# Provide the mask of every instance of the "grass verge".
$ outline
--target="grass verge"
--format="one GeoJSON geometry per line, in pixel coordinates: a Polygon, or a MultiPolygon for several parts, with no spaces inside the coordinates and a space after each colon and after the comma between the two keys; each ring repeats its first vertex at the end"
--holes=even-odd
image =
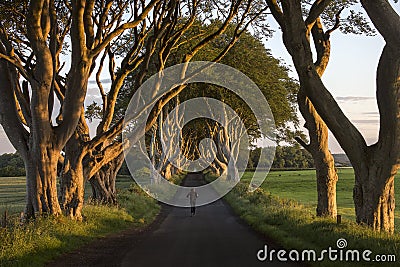
{"type": "Polygon", "coordinates": [[[0,228],[0,266],[41,266],[52,259],[64,253],[80,247],[97,238],[132,227],[142,228],[146,226],[153,221],[160,210],[160,207],[155,200],[151,198],[134,184],[128,189],[122,190],[119,194],[119,207],[109,206],[85,205],[83,210],[85,218],[83,222],[79,222],[71,220],[63,216],[55,217],[40,218],[34,221],[21,225],[20,226],[17,220],[10,226],[6,228],[0,228]]]}
{"type": "MultiPolygon", "coordinates": [[[[337,224],[335,220],[326,218],[321,218],[314,215],[315,209],[309,206],[302,205],[295,201],[280,198],[260,188],[252,193],[247,192],[248,185],[248,181],[241,181],[230,193],[225,196],[226,200],[236,213],[248,223],[253,228],[271,238],[284,247],[288,252],[293,249],[300,251],[305,250],[316,250],[318,259],[321,251],[330,247],[337,249],[336,243],[339,238],[343,238],[347,240],[347,247],[343,249],[344,253],[348,250],[359,250],[361,259],[361,253],[365,250],[373,251],[370,257],[373,261],[376,255],[387,255],[391,254],[395,255],[396,259],[400,260],[400,234],[396,233],[392,235],[375,232],[368,228],[357,224],[347,219],[342,220],[342,224],[337,224]]],[[[385,264],[376,262],[352,261],[348,262],[342,261],[325,261],[319,262],[308,262],[313,266],[352,266],[395,266],[396,262],[389,262],[385,264]]],[[[210,182],[213,178],[209,176],[206,179],[210,182]]],[[[329,258],[325,255],[325,259],[329,258]]]]}

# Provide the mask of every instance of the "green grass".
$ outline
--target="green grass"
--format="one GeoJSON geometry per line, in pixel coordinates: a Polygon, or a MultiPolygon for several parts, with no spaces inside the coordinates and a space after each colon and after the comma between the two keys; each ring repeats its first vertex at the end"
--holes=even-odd
{"type": "Polygon", "coordinates": [[[0,258],[0,266],[43,266],[45,263],[64,252],[74,249],[87,243],[95,238],[103,236],[108,233],[125,229],[134,222],[134,218],[125,211],[116,208],[86,205],[84,213],[86,217],[85,222],[76,222],[64,217],[38,219],[23,226],[18,225],[1,230],[0,245],[1,243],[0,258]]]}
{"type": "MultiPolygon", "coordinates": [[[[318,252],[329,247],[336,248],[336,241],[340,238],[345,238],[348,243],[347,249],[357,249],[362,252],[367,249],[373,252],[373,256],[379,254],[396,254],[396,259],[400,259],[400,235],[397,231],[394,235],[375,232],[368,228],[355,223],[353,215],[344,212],[352,209],[352,200],[351,196],[353,180],[351,169],[339,169],[338,198],[339,212],[345,215],[340,225],[333,219],[315,217],[316,199],[315,171],[299,171],[271,172],[261,188],[252,193],[246,192],[250,181],[251,173],[246,173],[240,182],[225,198],[236,213],[255,229],[275,240],[287,250],[295,249],[299,250],[312,249],[318,252]]],[[[379,264],[362,262],[357,264],[353,262],[333,262],[326,261],[313,263],[312,266],[395,266],[395,263],[379,264]]],[[[208,177],[209,182],[213,177],[208,177]]]]}
{"type": "MultiPolygon", "coordinates": [[[[261,187],[272,195],[281,198],[294,200],[308,207],[314,211],[317,205],[317,200],[316,181],[315,170],[303,170],[299,171],[273,171],[269,172],[266,179],[261,187]]],[[[338,173],[339,179],[337,183],[337,200],[338,214],[341,214],[343,218],[355,221],[354,205],[352,195],[354,183],[354,172],[352,168],[338,168],[338,173]]],[[[395,211],[395,223],[398,230],[400,229],[400,208],[395,211]]],[[[246,172],[241,179],[244,181],[250,181],[253,173],[251,172],[246,172]]],[[[395,190],[395,199],[400,201],[400,190],[395,190]]],[[[399,179],[395,179],[395,189],[400,188],[400,183],[399,179]]]]}
{"type": "Polygon", "coordinates": [[[6,208],[10,214],[11,214],[23,211],[25,206],[26,182],[25,177],[0,177],[0,211],[2,214],[6,208]]]}
{"type": "MultiPolygon", "coordinates": [[[[19,213],[23,211],[25,206],[26,185],[26,181],[25,177],[0,177],[0,214],[3,214],[4,210],[7,210],[9,214],[14,214],[19,213]]],[[[116,186],[117,192],[129,188],[133,181],[128,175],[118,175],[116,182],[116,186]]],[[[85,185],[85,200],[89,200],[89,199],[92,194],[90,184],[88,181],[85,185]]]]}
{"type": "MultiPolygon", "coordinates": [[[[119,206],[103,206],[86,204],[83,209],[83,214],[84,218],[83,222],[77,222],[63,216],[55,217],[40,218],[34,221],[21,225],[16,218],[8,228],[0,228],[0,266],[43,266],[45,263],[66,252],[81,246],[96,238],[102,237],[108,234],[132,227],[140,228],[144,227],[153,221],[160,210],[160,207],[155,200],[150,197],[135,185],[131,185],[133,181],[128,177],[118,177],[117,187],[119,192],[118,197],[119,206]]],[[[8,192],[1,195],[3,203],[9,203],[4,206],[13,209],[19,205],[23,208],[23,196],[20,200],[20,195],[24,195],[24,187],[20,184],[24,184],[24,178],[17,178],[7,179],[1,178],[3,192],[8,192]],[[12,204],[6,201],[14,201],[19,204],[12,204]]]]}

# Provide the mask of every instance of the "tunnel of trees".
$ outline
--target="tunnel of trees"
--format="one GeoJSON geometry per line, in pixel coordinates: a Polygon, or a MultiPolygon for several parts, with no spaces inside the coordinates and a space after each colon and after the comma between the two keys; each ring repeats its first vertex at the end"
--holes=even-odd
{"type": "MultiPolygon", "coordinates": [[[[400,52],[400,18],[388,0],[339,1],[283,1],[269,0],[201,1],[75,0],[71,1],[51,0],[4,0],[0,4],[0,122],[16,153],[0,156],[0,171],[8,176],[26,175],[27,194],[25,216],[31,218],[47,214],[59,215],[64,214],[78,220],[82,219],[85,182],[90,182],[94,199],[104,203],[116,203],[115,181],[119,170],[124,164],[124,150],[130,145],[121,138],[127,104],[146,79],[172,65],[200,60],[223,63],[242,71],[254,81],[270,104],[276,123],[276,144],[283,141],[293,144],[295,139],[304,149],[297,145],[277,147],[273,168],[316,168],[318,199],[317,215],[336,217],[336,187],[337,177],[333,158],[328,147],[328,128],[336,138],[348,157],[355,171],[354,201],[357,222],[366,224],[378,231],[394,232],[394,178],[399,166],[400,142],[399,94],[400,52]],[[345,34],[380,34],[386,42],[377,69],[376,91],[380,117],[379,139],[374,145],[368,145],[359,131],[345,115],[321,79],[330,59],[331,42],[330,34],[337,29],[345,34]],[[279,25],[277,32],[282,34],[282,41],[292,58],[299,81],[290,77],[288,68],[264,47],[263,38],[268,38],[273,32],[266,19],[272,16],[279,25]],[[85,106],[90,82],[95,84],[98,101],[85,106]],[[305,119],[308,138],[300,129],[297,108],[305,119]],[[95,133],[90,133],[89,127],[91,122],[97,123],[95,133]]],[[[162,124],[167,118],[167,114],[183,101],[199,96],[209,96],[227,104],[244,119],[245,130],[253,143],[261,137],[257,121],[246,103],[237,96],[223,88],[202,84],[173,87],[155,104],[145,125],[146,150],[157,170],[167,178],[179,171],[171,165],[161,151],[162,143],[160,136],[168,134],[170,139],[177,134],[182,136],[181,148],[188,157],[195,157],[201,152],[200,141],[206,137],[217,141],[216,156],[210,167],[214,172],[223,173],[227,171],[227,159],[230,153],[226,126],[205,120],[197,120],[176,132],[162,133],[162,124]]],[[[252,147],[248,167],[253,168],[258,164],[259,149],[252,147]]]]}

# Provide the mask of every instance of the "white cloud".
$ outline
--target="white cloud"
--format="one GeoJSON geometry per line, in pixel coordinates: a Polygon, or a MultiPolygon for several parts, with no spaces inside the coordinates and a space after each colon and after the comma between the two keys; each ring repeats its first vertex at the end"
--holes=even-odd
{"type": "Polygon", "coordinates": [[[379,124],[379,119],[355,119],[357,120],[352,120],[353,123],[360,124],[375,124],[373,125],[379,124]]]}
{"type": "MultiPolygon", "coordinates": [[[[100,82],[104,84],[109,84],[111,83],[111,79],[107,78],[105,79],[101,79],[100,82]]],[[[97,84],[96,80],[89,80],[88,83],[91,84],[97,84]]]]}
{"type": "Polygon", "coordinates": [[[336,97],[336,100],[340,102],[353,102],[366,101],[373,100],[376,98],[374,97],[358,96],[340,96],[336,97]]]}

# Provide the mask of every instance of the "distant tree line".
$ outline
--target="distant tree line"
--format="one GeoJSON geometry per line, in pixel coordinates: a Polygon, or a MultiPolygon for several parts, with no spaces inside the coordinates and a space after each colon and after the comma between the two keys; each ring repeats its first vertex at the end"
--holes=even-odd
{"type": "MultiPolygon", "coordinates": [[[[24,163],[21,157],[18,153],[7,153],[0,155],[0,177],[24,176],[26,175],[25,169],[24,167],[24,163]]],[[[120,175],[130,175],[130,173],[126,164],[125,161],[124,162],[120,169],[118,173],[120,175]]]]}
{"type": "MultiPolygon", "coordinates": [[[[272,164],[272,168],[282,169],[285,168],[314,168],[313,160],[311,154],[304,149],[300,148],[297,144],[293,146],[277,146],[275,152],[275,156],[274,160],[272,164]]],[[[248,168],[251,169],[256,168],[259,162],[260,153],[262,148],[254,148],[250,150],[250,155],[248,163],[248,168]]]]}
{"type": "MultiPolygon", "coordinates": [[[[275,169],[296,168],[302,169],[305,168],[315,168],[311,154],[304,149],[297,145],[292,146],[277,146],[275,150],[275,157],[271,167],[275,169]]],[[[252,169],[256,168],[259,160],[260,153],[262,149],[257,147],[250,150],[249,155],[248,165],[248,169],[252,169]]],[[[124,161],[119,171],[118,170],[118,175],[131,175],[129,170],[125,161],[124,161]]],[[[344,163],[343,164],[345,166],[349,166],[344,163]]],[[[345,161],[345,159],[342,160],[345,161]]]]}
{"type": "MultiPolygon", "coordinates": [[[[304,149],[303,149],[298,146],[276,146],[275,157],[274,161],[272,164],[272,168],[313,168],[314,166],[312,158],[310,154],[304,149]]],[[[1,155],[0,156],[0,177],[15,176],[26,176],[23,160],[18,153],[6,153],[1,155]]],[[[248,169],[256,168],[259,161],[259,159],[261,148],[255,148],[250,150],[250,155],[248,163],[248,169]]],[[[124,162],[119,171],[118,174],[123,175],[128,175],[130,174],[125,162],[124,162]]]]}
{"type": "MultiPolygon", "coordinates": [[[[312,157],[305,149],[303,149],[298,146],[276,146],[275,157],[274,161],[272,164],[272,168],[314,168],[312,157]]],[[[18,153],[7,153],[0,155],[0,177],[15,176],[26,176],[25,172],[23,160],[18,153]]],[[[248,169],[256,168],[257,164],[258,164],[261,148],[255,148],[250,150],[250,155],[248,165],[248,169]]],[[[125,162],[124,162],[118,174],[126,175],[130,174],[125,162]]]]}
{"type": "Polygon", "coordinates": [[[25,170],[24,163],[22,159],[18,153],[6,153],[1,155],[0,156],[0,175],[1,177],[14,176],[24,176],[26,175],[25,170]]]}

